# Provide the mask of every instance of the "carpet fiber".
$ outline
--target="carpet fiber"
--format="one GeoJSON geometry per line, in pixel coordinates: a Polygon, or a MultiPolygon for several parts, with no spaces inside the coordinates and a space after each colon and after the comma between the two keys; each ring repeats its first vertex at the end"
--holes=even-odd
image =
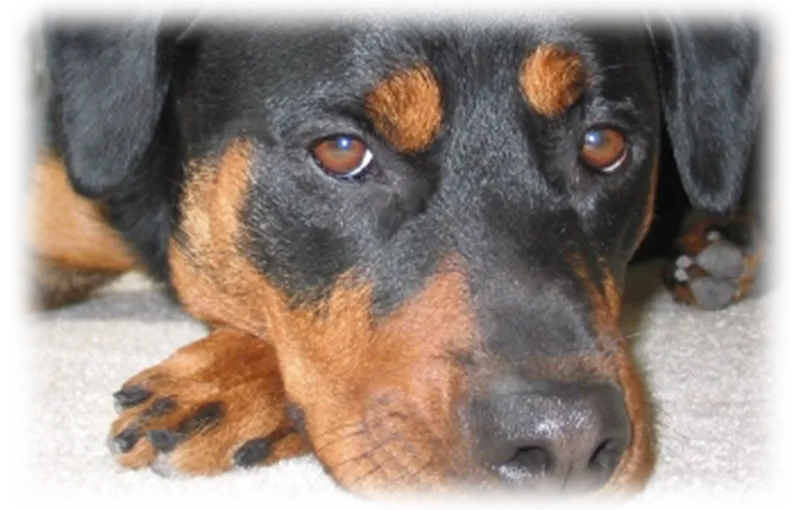
{"type": "MultiPolygon", "coordinates": [[[[119,497],[128,494],[178,494],[185,491],[224,495],[254,489],[273,496],[321,495],[327,498],[352,498],[336,487],[312,457],[289,460],[269,468],[229,473],[212,479],[164,479],[147,470],[127,471],[117,466],[105,448],[106,433],[115,416],[111,395],[127,378],[150,365],[158,363],[178,347],[204,336],[205,327],[186,317],[139,276],[129,275],[94,299],[63,310],[32,315],[28,320],[32,334],[33,397],[31,432],[35,440],[31,474],[36,487],[53,496],[78,492],[119,497]]],[[[625,310],[625,330],[633,343],[657,408],[658,458],[655,475],[640,501],[691,489],[745,495],[764,490],[769,478],[768,431],[763,418],[765,389],[770,387],[767,352],[770,335],[768,316],[772,295],[750,299],[721,312],[705,312],[676,304],[661,287],[654,264],[638,268],[629,276],[625,310]]]]}

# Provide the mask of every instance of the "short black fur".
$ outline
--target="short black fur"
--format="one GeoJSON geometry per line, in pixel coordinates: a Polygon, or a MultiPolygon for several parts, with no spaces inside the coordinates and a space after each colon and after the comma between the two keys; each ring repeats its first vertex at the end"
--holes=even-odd
{"type": "Polygon", "coordinates": [[[760,107],[760,43],[755,28],[743,25],[720,28],[663,25],[614,31],[575,23],[546,24],[381,26],[287,27],[194,25],[186,34],[178,23],[162,31],[147,25],[131,31],[90,31],[52,26],[49,33],[49,59],[54,85],[52,119],[57,152],[64,156],[76,191],[109,205],[110,218],[157,278],[169,280],[166,246],[175,232],[186,165],[193,160],[218,156],[235,137],[251,140],[253,183],[241,218],[250,239],[247,254],[257,268],[298,303],[320,300],[345,271],[354,268],[375,286],[374,313],[387,314],[419,288],[449,254],[458,254],[467,265],[472,299],[487,337],[508,358],[524,348],[509,341],[547,333],[541,348],[551,353],[581,349],[591,344],[585,291],[573,268],[575,254],[586,262],[591,278],[602,284],[601,260],[621,279],[630,260],[665,254],[690,207],[725,214],[736,209],[751,171],[760,107]],[[362,100],[389,73],[421,63],[430,67],[442,92],[442,125],[431,145],[413,153],[397,152],[372,125],[362,100]],[[544,41],[578,51],[591,79],[581,98],[564,113],[549,119],[531,110],[519,91],[519,67],[524,58],[544,41]],[[376,157],[369,173],[346,183],[319,172],[308,152],[314,141],[341,132],[364,138],[376,157]],[[631,151],[622,171],[597,176],[578,163],[579,140],[589,125],[613,125],[627,133],[631,151]],[[647,207],[650,173],[658,157],[660,170],[654,226],[634,258],[647,207]],[[550,289],[547,301],[537,298],[542,288],[550,289]]]}

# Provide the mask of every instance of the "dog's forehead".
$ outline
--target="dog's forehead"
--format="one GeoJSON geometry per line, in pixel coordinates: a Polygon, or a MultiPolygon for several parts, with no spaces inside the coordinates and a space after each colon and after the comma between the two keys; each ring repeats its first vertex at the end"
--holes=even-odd
{"type": "MultiPolygon", "coordinates": [[[[500,265],[517,282],[525,281],[533,264],[563,266],[560,252],[538,253],[542,239],[560,239],[561,235],[542,225],[570,220],[578,233],[577,215],[567,207],[567,191],[556,165],[540,164],[562,159],[563,146],[536,134],[556,124],[524,111],[526,103],[545,117],[569,105],[561,99],[545,105],[530,91],[529,74],[541,79],[548,96],[560,95],[560,75],[604,77],[631,77],[647,45],[633,44],[630,31],[591,30],[568,24],[485,26],[400,24],[389,26],[316,27],[308,26],[220,30],[201,42],[191,85],[196,96],[181,101],[195,110],[185,116],[209,132],[192,134],[202,153],[211,154],[218,144],[244,132],[255,141],[249,164],[252,180],[241,215],[253,237],[248,255],[267,277],[297,302],[320,300],[349,267],[371,285],[374,315],[383,317],[404,304],[452,253],[461,257],[476,305],[497,299],[482,290],[483,282],[493,280],[500,265]],[[396,186],[344,183],[321,179],[308,158],[308,147],[324,137],[351,130],[363,134],[376,154],[377,174],[399,179],[396,186]],[[521,254],[531,260],[521,263],[515,258],[521,254]],[[350,108],[338,108],[344,99],[350,108]]],[[[556,122],[566,126],[576,116],[564,116],[556,122]]],[[[522,292],[516,301],[527,301],[522,292]]]]}
{"type": "Polygon", "coordinates": [[[546,44],[576,55],[584,66],[598,74],[606,74],[619,61],[636,62],[645,44],[631,44],[646,41],[636,29],[615,29],[586,26],[569,20],[548,20],[540,22],[505,24],[458,23],[364,23],[348,25],[294,25],[275,27],[250,26],[241,28],[217,27],[208,32],[199,59],[200,67],[214,74],[209,81],[223,82],[231,94],[245,98],[249,96],[274,97],[286,96],[296,100],[300,91],[309,99],[319,95],[328,101],[337,96],[344,98],[362,98],[391,73],[421,65],[432,66],[437,77],[457,79],[468,75],[478,87],[481,76],[497,77],[499,73],[510,78],[516,77],[525,58],[541,45],[546,44]],[[636,59],[630,54],[639,52],[636,59]]]}

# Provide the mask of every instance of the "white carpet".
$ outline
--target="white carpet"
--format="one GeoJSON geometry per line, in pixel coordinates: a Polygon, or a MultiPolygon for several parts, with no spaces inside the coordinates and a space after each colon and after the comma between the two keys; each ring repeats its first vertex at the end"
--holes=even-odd
{"type": "MultiPolygon", "coordinates": [[[[164,497],[185,494],[215,496],[248,493],[264,494],[265,498],[323,496],[327,502],[351,499],[336,487],[311,457],[286,461],[275,466],[213,478],[167,480],[146,470],[126,471],[117,466],[105,448],[107,429],[115,416],[111,395],[126,378],[163,359],[178,347],[204,336],[204,328],[183,315],[140,278],[130,275],[94,300],[59,311],[32,315],[27,320],[31,331],[33,390],[30,431],[33,440],[30,470],[31,480],[41,495],[58,496],[80,494],[125,501],[127,497],[164,497]]],[[[658,407],[659,459],[652,482],[638,501],[654,501],[662,496],[700,488],[704,493],[747,496],[764,490],[770,478],[769,430],[764,417],[771,388],[768,348],[772,336],[767,318],[774,295],[749,300],[720,312],[704,312],[676,304],[662,289],[652,266],[645,266],[630,276],[625,311],[627,330],[635,342],[639,359],[658,407]]]]}

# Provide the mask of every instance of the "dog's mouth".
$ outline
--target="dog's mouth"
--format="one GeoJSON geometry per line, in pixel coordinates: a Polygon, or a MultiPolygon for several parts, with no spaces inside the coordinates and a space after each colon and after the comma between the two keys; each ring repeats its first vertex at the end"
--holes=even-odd
{"type": "MultiPolygon", "coordinates": [[[[302,410],[290,413],[302,427],[308,443],[328,473],[343,487],[359,494],[410,493],[465,493],[508,492],[541,495],[582,495],[636,490],[644,484],[652,468],[652,450],[649,417],[638,377],[624,349],[609,358],[615,377],[594,376],[580,381],[528,379],[518,374],[498,376],[497,366],[466,355],[403,356],[394,351],[371,355],[369,364],[339,365],[352,352],[309,358],[307,348],[291,352],[296,357],[282,365],[287,398],[302,410]]],[[[591,364],[586,361],[569,364],[577,370],[591,364]]],[[[373,343],[373,348],[387,343],[373,343]]]]}
{"type": "Polygon", "coordinates": [[[652,457],[649,418],[641,384],[620,333],[609,333],[598,362],[597,354],[530,364],[521,372],[509,372],[510,365],[479,347],[461,273],[442,271],[422,291],[378,322],[370,315],[370,288],[345,284],[335,287],[322,310],[291,309],[269,320],[288,401],[302,409],[306,439],[328,473],[346,489],[362,494],[505,490],[567,494],[639,488],[651,473],[652,457]]]}
{"type": "Polygon", "coordinates": [[[414,397],[408,398],[404,392],[387,390],[375,393],[348,412],[343,409],[330,410],[316,404],[308,407],[301,420],[307,440],[328,474],[346,489],[363,495],[456,493],[460,494],[509,493],[539,496],[582,496],[613,493],[637,488],[650,471],[649,457],[641,453],[641,439],[633,437],[640,430],[629,422],[623,399],[616,399],[617,410],[600,409],[601,416],[590,416],[590,405],[606,405],[605,397],[621,397],[621,392],[609,386],[598,385],[585,390],[589,397],[569,395],[571,389],[541,398],[516,396],[483,415],[484,421],[493,423],[494,430],[487,432],[466,413],[431,413],[432,407],[422,408],[414,397]],[[523,408],[535,405],[541,408],[538,415],[529,411],[497,416],[508,405],[523,408]],[[565,419],[572,424],[555,424],[565,419]],[[564,415],[565,406],[572,409],[564,415]]]}

